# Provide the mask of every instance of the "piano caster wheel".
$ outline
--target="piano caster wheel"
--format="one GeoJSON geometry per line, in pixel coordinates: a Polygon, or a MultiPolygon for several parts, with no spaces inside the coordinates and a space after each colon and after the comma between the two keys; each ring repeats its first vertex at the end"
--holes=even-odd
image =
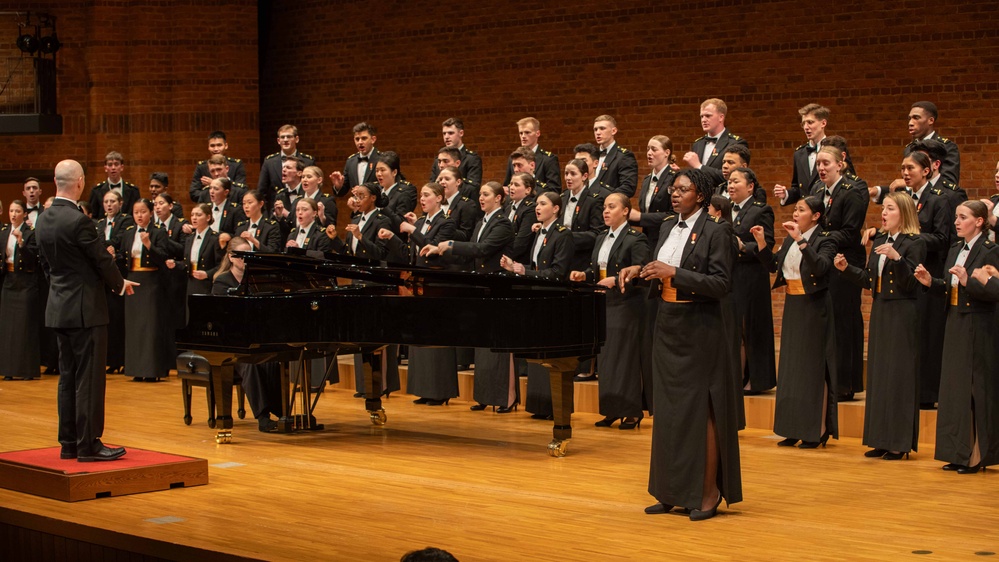
{"type": "Polygon", "coordinates": [[[386,424],[387,418],[384,408],[376,411],[370,411],[369,414],[370,420],[373,425],[382,426],[386,424]]]}
{"type": "Polygon", "coordinates": [[[186,416],[185,415],[184,420],[185,425],[191,425],[192,421],[192,417],[190,416],[186,416]]]}
{"type": "Polygon", "coordinates": [[[224,429],[218,431],[215,439],[217,444],[227,444],[231,443],[232,439],[232,429],[224,429]]]}
{"type": "Polygon", "coordinates": [[[208,423],[209,428],[214,429],[216,426],[216,421],[214,418],[210,418],[207,423],[208,423]]]}
{"type": "Polygon", "coordinates": [[[553,439],[548,445],[548,452],[550,456],[558,458],[565,457],[567,448],[570,439],[561,440],[553,439]]]}

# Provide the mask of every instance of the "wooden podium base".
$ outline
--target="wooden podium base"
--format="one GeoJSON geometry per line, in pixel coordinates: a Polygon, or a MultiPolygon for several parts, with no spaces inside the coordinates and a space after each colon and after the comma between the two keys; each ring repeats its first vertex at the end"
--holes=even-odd
{"type": "Polygon", "coordinates": [[[59,447],[0,453],[0,487],[39,496],[70,502],[208,484],[208,471],[207,460],[132,448],[120,459],[112,461],[81,463],[74,459],[61,460],[59,447]]]}

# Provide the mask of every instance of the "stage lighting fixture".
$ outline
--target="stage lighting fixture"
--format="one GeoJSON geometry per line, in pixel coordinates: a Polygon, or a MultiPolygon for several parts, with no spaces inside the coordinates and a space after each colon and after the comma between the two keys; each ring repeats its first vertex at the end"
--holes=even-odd
{"type": "Polygon", "coordinates": [[[17,47],[24,53],[33,54],[39,49],[39,41],[36,36],[28,34],[22,34],[17,38],[16,43],[17,47]]]}
{"type": "Polygon", "coordinates": [[[39,44],[40,51],[45,54],[55,54],[62,45],[58,39],[56,34],[53,33],[52,35],[41,38],[39,44]]]}

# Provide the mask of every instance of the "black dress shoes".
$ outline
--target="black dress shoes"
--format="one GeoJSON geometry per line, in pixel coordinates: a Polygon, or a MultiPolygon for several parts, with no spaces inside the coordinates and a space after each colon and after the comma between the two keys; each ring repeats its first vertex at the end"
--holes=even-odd
{"type": "Polygon", "coordinates": [[[643,511],[647,514],[664,514],[669,512],[675,507],[667,504],[659,503],[646,507],[643,511]]]}
{"type": "Polygon", "coordinates": [[[630,430],[639,427],[642,420],[642,418],[635,418],[631,420],[624,418],[619,425],[619,430],[630,430]]]}
{"type": "Polygon", "coordinates": [[[71,459],[77,459],[77,448],[74,446],[67,446],[63,445],[61,449],[60,455],[60,459],[66,460],[71,459]]]}
{"type": "Polygon", "coordinates": [[[125,455],[126,451],[124,447],[110,448],[102,445],[90,454],[77,456],[77,462],[84,462],[109,461],[115,460],[125,455]]]}
{"type": "Polygon", "coordinates": [[[946,471],[957,471],[965,466],[954,463],[948,463],[943,466],[942,469],[946,471]]]}
{"type": "Polygon", "coordinates": [[[258,428],[260,432],[268,433],[276,431],[278,428],[278,424],[273,420],[269,418],[259,418],[258,421],[258,428]]]}
{"type": "Polygon", "coordinates": [[[974,474],[978,472],[982,468],[980,464],[975,466],[965,466],[958,468],[956,472],[959,474],[974,474]]]}
{"type": "Polygon", "coordinates": [[[620,418],[608,416],[601,420],[594,423],[595,427],[610,427],[620,418]]]}
{"type": "Polygon", "coordinates": [[[353,396],[355,398],[365,398],[365,394],[362,392],[355,392],[353,396]]]}
{"type": "Polygon", "coordinates": [[[478,403],[478,404],[471,406],[470,409],[472,411],[481,411],[485,410],[488,406],[484,404],[478,403]]]}
{"type": "Polygon", "coordinates": [[[797,444],[799,440],[791,438],[787,438],[777,443],[778,446],[783,447],[791,447],[797,444]]]}
{"type": "Polygon", "coordinates": [[[868,458],[880,458],[885,456],[885,455],[889,451],[881,449],[875,449],[877,448],[871,450],[864,453],[864,456],[868,458]]]}
{"type": "Polygon", "coordinates": [[[720,492],[716,504],[712,508],[705,510],[694,509],[690,511],[689,518],[692,521],[700,521],[712,518],[717,514],[717,509],[722,501],[723,498],[720,492]]]}

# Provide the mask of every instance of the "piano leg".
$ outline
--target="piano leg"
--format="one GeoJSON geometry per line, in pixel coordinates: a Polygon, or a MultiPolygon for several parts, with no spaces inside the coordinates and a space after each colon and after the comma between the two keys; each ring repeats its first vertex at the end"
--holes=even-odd
{"type": "Polygon", "coordinates": [[[280,362],[280,377],[281,397],[282,411],[281,416],[278,421],[278,432],[283,433],[291,433],[294,429],[294,420],[292,415],[290,398],[291,394],[290,389],[291,380],[289,362],[280,362]]]}
{"type": "Polygon", "coordinates": [[[212,369],[212,382],[215,405],[216,422],[214,426],[217,430],[216,443],[221,444],[231,443],[232,437],[233,420],[232,413],[233,373],[233,363],[224,361],[218,369],[212,369]]]}
{"type": "Polygon", "coordinates": [[[574,358],[560,358],[556,359],[536,360],[527,360],[540,364],[549,369],[554,421],[552,441],[548,445],[548,452],[550,456],[557,457],[565,456],[568,444],[572,437],[571,414],[573,408],[574,394],[573,379],[578,361],[574,358]]]}
{"type": "Polygon", "coordinates": [[[375,370],[375,361],[371,361],[371,370],[365,369],[364,378],[365,407],[368,412],[370,420],[373,425],[381,426],[385,425],[387,418],[385,411],[382,407],[381,400],[384,373],[386,368],[385,359],[383,352],[384,347],[379,349],[371,355],[380,355],[382,360],[378,361],[379,368],[375,370]]]}

